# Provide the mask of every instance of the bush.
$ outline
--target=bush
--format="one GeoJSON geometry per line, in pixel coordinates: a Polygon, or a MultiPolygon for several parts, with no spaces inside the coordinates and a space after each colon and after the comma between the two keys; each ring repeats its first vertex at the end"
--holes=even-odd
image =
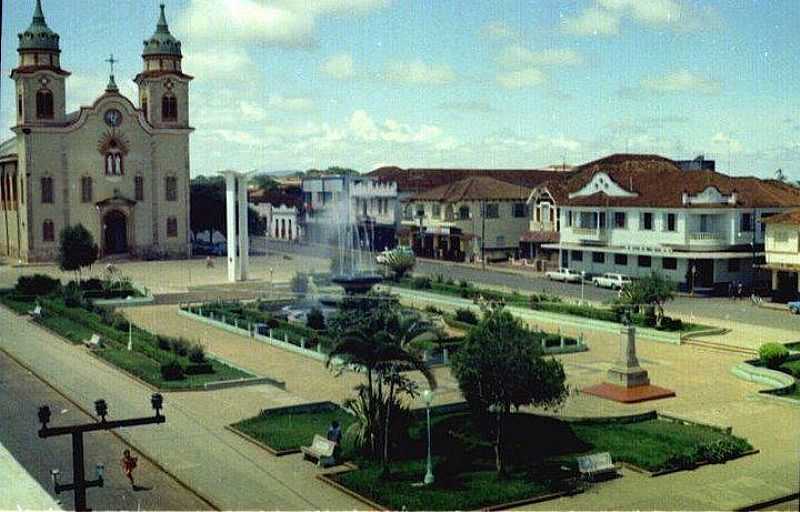
{"type": "Polygon", "coordinates": [[[471,287],[470,283],[466,280],[461,280],[458,282],[458,286],[461,288],[469,288],[471,287]]]}
{"type": "Polygon", "coordinates": [[[426,276],[421,276],[412,278],[412,287],[416,289],[432,289],[432,283],[430,278],[426,276]]]}
{"type": "Polygon", "coordinates": [[[189,343],[185,340],[181,338],[176,338],[171,341],[171,347],[173,352],[182,357],[188,356],[189,347],[189,343]]]}
{"type": "Polygon", "coordinates": [[[157,335],[157,344],[159,349],[166,351],[170,351],[172,347],[171,346],[171,342],[169,338],[159,335],[157,335]]]}
{"type": "Polygon", "coordinates": [[[61,285],[60,281],[43,274],[36,274],[29,276],[23,276],[19,277],[14,290],[20,295],[43,296],[59,291],[61,285]]]}
{"type": "Polygon", "coordinates": [[[180,363],[176,360],[172,360],[162,364],[160,368],[161,375],[164,381],[171,381],[180,380],[185,379],[184,370],[180,363]]]}
{"type": "Polygon", "coordinates": [[[74,281],[70,281],[67,285],[63,290],[63,298],[64,302],[67,307],[80,307],[84,304],[84,300],[83,293],[80,288],[80,286],[74,281]]]}
{"type": "Polygon", "coordinates": [[[91,279],[81,281],[80,286],[81,290],[102,290],[106,288],[105,282],[97,278],[89,278],[91,279]]]}
{"type": "Polygon", "coordinates": [[[439,315],[443,314],[442,310],[436,307],[431,305],[427,305],[424,309],[425,312],[430,314],[439,315]]]}
{"type": "Polygon", "coordinates": [[[306,320],[306,324],[309,328],[317,331],[324,330],[326,326],[325,322],[325,318],[322,312],[319,308],[315,307],[308,312],[306,320]]]}
{"type": "Polygon", "coordinates": [[[296,294],[303,296],[308,292],[309,282],[308,275],[304,273],[297,272],[292,278],[290,284],[291,291],[296,294]]]}
{"type": "Polygon", "coordinates": [[[464,308],[458,308],[455,313],[455,319],[461,322],[474,325],[478,323],[478,319],[476,314],[472,310],[464,308]]]}
{"type": "Polygon", "coordinates": [[[215,373],[213,367],[210,363],[207,362],[203,363],[189,364],[184,371],[185,375],[193,375],[210,374],[215,373]]]}
{"type": "MultiPolygon", "coordinates": [[[[189,350],[188,355],[189,360],[193,363],[199,364],[206,362],[205,352],[203,346],[199,344],[193,344],[189,350]]],[[[187,372],[188,374],[188,367],[187,372]]]]}
{"type": "Polygon", "coordinates": [[[440,284],[441,284],[445,283],[445,279],[443,275],[444,274],[436,274],[434,278],[434,282],[440,284]]]}
{"type": "Polygon", "coordinates": [[[767,368],[776,369],[782,365],[788,359],[789,353],[788,349],[784,345],[777,343],[765,343],[759,349],[759,358],[762,363],[764,363],[767,368]]]}

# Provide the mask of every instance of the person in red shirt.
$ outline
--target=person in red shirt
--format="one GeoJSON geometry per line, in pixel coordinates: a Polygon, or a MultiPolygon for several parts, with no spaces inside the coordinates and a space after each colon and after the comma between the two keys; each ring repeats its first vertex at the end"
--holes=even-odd
{"type": "Polygon", "coordinates": [[[121,464],[124,472],[126,476],[129,480],[134,490],[136,486],[134,482],[133,471],[137,467],[138,458],[131,455],[130,450],[125,449],[123,453],[123,457],[121,460],[121,464]]]}

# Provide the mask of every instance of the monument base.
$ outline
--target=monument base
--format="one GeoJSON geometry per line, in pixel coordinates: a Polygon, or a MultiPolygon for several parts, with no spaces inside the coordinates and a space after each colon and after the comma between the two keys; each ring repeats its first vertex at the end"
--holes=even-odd
{"type": "Polygon", "coordinates": [[[648,384],[644,385],[629,387],[608,383],[604,383],[580,389],[581,392],[587,394],[614,401],[624,403],[635,403],[673,397],[676,396],[674,391],[664,388],[648,384]]]}
{"type": "Polygon", "coordinates": [[[650,383],[647,371],[638,366],[628,368],[617,366],[611,368],[607,374],[608,381],[613,384],[624,387],[631,387],[646,386],[650,384],[650,383]]]}

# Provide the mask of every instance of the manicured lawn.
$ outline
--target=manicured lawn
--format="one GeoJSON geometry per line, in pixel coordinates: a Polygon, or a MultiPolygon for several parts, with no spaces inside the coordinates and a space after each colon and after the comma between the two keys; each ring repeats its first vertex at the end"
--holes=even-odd
{"type": "Polygon", "coordinates": [[[571,487],[574,482],[577,455],[609,451],[615,462],[628,462],[651,471],[689,467],[708,458],[709,453],[724,453],[720,460],[730,458],[753,448],[746,441],[708,427],[681,424],[662,420],[648,420],[631,423],[566,422],[557,418],[520,413],[511,415],[504,427],[507,442],[505,458],[512,471],[507,479],[498,480],[493,468],[494,458],[491,429],[493,423],[477,424],[469,413],[455,413],[433,417],[432,426],[436,483],[431,487],[416,487],[411,484],[421,480],[425,472],[425,424],[420,419],[411,426],[407,445],[395,450],[397,459],[390,466],[390,477],[382,479],[380,463],[357,460],[360,469],[335,476],[338,482],[384,506],[394,509],[424,510],[473,509],[529,498],[571,487]]]}
{"type": "Polygon", "coordinates": [[[432,486],[414,486],[413,484],[421,482],[425,473],[426,465],[424,460],[412,460],[391,464],[391,479],[380,479],[381,469],[380,465],[373,465],[354,471],[335,476],[337,481],[352,490],[392,510],[469,510],[533,497],[549,493],[551,489],[545,484],[531,479],[526,472],[512,473],[507,479],[499,480],[493,470],[474,471],[463,474],[455,481],[440,482],[436,480],[432,486]]]}
{"type": "MultiPolygon", "coordinates": [[[[160,389],[175,390],[203,388],[207,382],[230,380],[253,377],[253,375],[212,359],[207,360],[214,372],[187,376],[179,380],[163,380],[160,369],[162,363],[176,359],[185,367],[190,364],[186,355],[182,356],[171,351],[159,348],[154,335],[135,326],[133,328],[133,351],[127,351],[127,328],[123,323],[124,332],[102,321],[102,317],[96,313],[79,307],[67,307],[60,298],[52,296],[40,298],[44,313],[36,321],[72,343],[79,344],[91,338],[93,334],[99,334],[103,341],[103,348],[95,350],[95,354],[117,367],[160,389]]],[[[35,307],[36,298],[32,297],[20,301],[14,294],[0,294],[0,300],[6,305],[19,313],[26,313],[35,307]]]]}
{"type": "Polygon", "coordinates": [[[332,421],[337,420],[341,424],[343,433],[353,422],[355,417],[342,410],[308,413],[280,414],[259,415],[232,425],[236,429],[277,450],[297,449],[301,446],[310,444],[315,434],[325,435],[332,421]]]}

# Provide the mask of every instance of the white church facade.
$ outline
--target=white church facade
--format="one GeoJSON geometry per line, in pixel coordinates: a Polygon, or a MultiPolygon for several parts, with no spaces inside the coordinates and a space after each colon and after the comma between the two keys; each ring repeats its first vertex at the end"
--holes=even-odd
{"type": "Polygon", "coordinates": [[[65,226],[81,224],[92,233],[103,257],[113,255],[181,257],[190,255],[189,224],[189,197],[190,175],[188,99],[189,84],[192,78],[181,71],[181,43],[171,35],[165,18],[163,5],[155,34],[144,43],[142,70],[135,78],[139,93],[137,104],[119,93],[112,71],[106,90],[91,104],[71,113],[66,112],[66,89],[70,73],[62,68],[58,35],[47,26],[41,7],[41,0],[37,0],[32,25],[19,36],[19,63],[11,72],[16,93],[14,137],[0,144],[0,257],[29,262],[54,260],[57,254],[59,233],[65,226]]]}

